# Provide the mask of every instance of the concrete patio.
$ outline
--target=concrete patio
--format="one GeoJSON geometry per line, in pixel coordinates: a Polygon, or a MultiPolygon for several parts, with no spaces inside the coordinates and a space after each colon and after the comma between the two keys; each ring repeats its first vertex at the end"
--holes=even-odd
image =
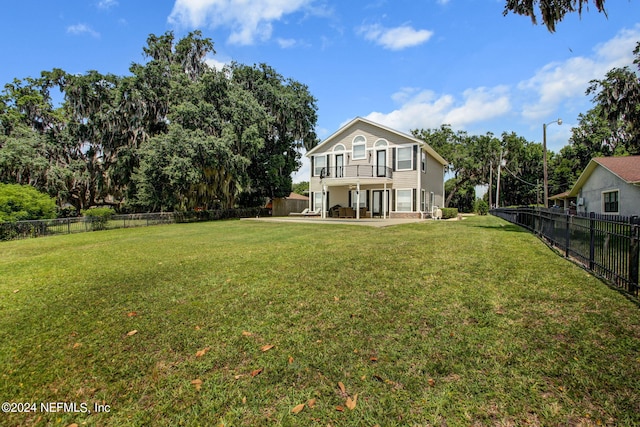
{"type": "Polygon", "coordinates": [[[258,218],[245,218],[241,220],[250,221],[274,222],[287,223],[296,223],[319,224],[336,224],[355,225],[377,227],[384,227],[405,224],[434,221],[431,219],[389,219],[373,218],[351,219],[329,218],[323,219],[319,217],[260,217],[258,218]]]}

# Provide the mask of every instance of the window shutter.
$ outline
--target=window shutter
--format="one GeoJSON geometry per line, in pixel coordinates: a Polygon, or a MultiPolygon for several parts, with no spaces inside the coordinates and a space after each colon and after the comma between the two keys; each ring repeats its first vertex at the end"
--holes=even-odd
{"type": "MultiPolygon", "coordinates": [[[[315,176],[315,172],[314,165],[315,156],[311,156],[311,175],[312,177],[315,176]]],[[[313,194],[312,192],[311,194],[313,194]]]]}
{"type": "Polygon", "coordinates": [[[325,176],[331,176],[330,170],[331,172],[330,165],[330,160],[331,156],[330,155],[326,155],[326,171],[325,176]]]}
{"type": "Polygon", "coordinates": [[[329,201],[330,200],[329,197],[330,192],[328,191],[326,191],[326,207],[325,205],[327,212],[330,209],[331,205],[329,201]]]}
{"type": "Polygon", "coordinates": [[[418,211],[417,204],[417,189],[414,188],[413,191],[413,211],[418,211]]]}
{"type": "Polygon", "coordinates": [[[370,205],[369,202],[370,190],[366,190],[366,206],[368,209],[370,205]]]}
{"type": "Polygon", "coordinates": [[[418,145],[414,145],[413,148],[413,170],[417,170],[418,156],[418,145]]]}
{"type": "Polygon", "coordinates": [[[391,195],[391,206],[389,207],[389,211],[395,211],[395,201],[396,191],[398,190],[392,190],[390,191],[391,195]]]}
{"type": "Polygon", "coordinates": [[[314,192],[310,192],[310,199],[311,205],[310,209],[313,210],[315,210],[315,201],[314,192]]]}
{"type": "Polygon", "coordinates": [[[348,190],[348,207],[351,207],[352,205],[352,191],[350,190],[348,190]]]}
{"type": "Polygon", "coordinates": [[[396,149],[394,146],[392,149],[392,169],[395,173],[396,169],[396,149]]]}

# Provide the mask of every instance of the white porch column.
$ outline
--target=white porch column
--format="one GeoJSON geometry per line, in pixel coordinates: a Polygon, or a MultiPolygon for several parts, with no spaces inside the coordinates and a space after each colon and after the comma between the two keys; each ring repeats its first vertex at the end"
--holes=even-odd
{"type": "Polygon", "coordinates": [[[356,219],[360,219],[360,208],[359,210],[360,204],[360,184],[361,183],[357,182],[356,205],[356,219]]]}
{"type": "Polygon", "coordinates": [[[326,219],[326,198],[327,186],[325,185],[323,185],[322,190],[322,206],[321,217],[322,219],[326,219]]]}
{"type": "Polygon", "coordinates": [[[386,219],[387,201],[387,189],[386,182],[384,183],[383,200],[383,219],[386,219]]]}

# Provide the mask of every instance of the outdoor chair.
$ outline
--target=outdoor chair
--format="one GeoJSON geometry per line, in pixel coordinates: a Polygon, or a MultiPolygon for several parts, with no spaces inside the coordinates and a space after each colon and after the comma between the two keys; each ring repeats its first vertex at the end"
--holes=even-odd
{"type": "Polygon", "coordinates": [[[288,214],[291,216],[303,216],[308,214],[309,210],[310,209],[306,208],[301,212],[300,213],[294,212],[288,214]]]}
{"type": "Polygon", "coordinates": [[[307,216],[320,216],[321,214],[321,208],[318,208],[312,211],[308,211],[304,214],[302,215],[307,216]]]}

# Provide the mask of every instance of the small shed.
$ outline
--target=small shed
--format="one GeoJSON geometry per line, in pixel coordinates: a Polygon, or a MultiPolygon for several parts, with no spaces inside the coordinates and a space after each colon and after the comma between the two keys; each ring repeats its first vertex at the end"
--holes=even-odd
{"type": "Polygon", "coordinates": [[[287,216],[291,213],[300,212],[309,207],[309,197],[291,192],[288,197],[278,198],[274,198],[272,201],[272,216],[287,216]]]}

